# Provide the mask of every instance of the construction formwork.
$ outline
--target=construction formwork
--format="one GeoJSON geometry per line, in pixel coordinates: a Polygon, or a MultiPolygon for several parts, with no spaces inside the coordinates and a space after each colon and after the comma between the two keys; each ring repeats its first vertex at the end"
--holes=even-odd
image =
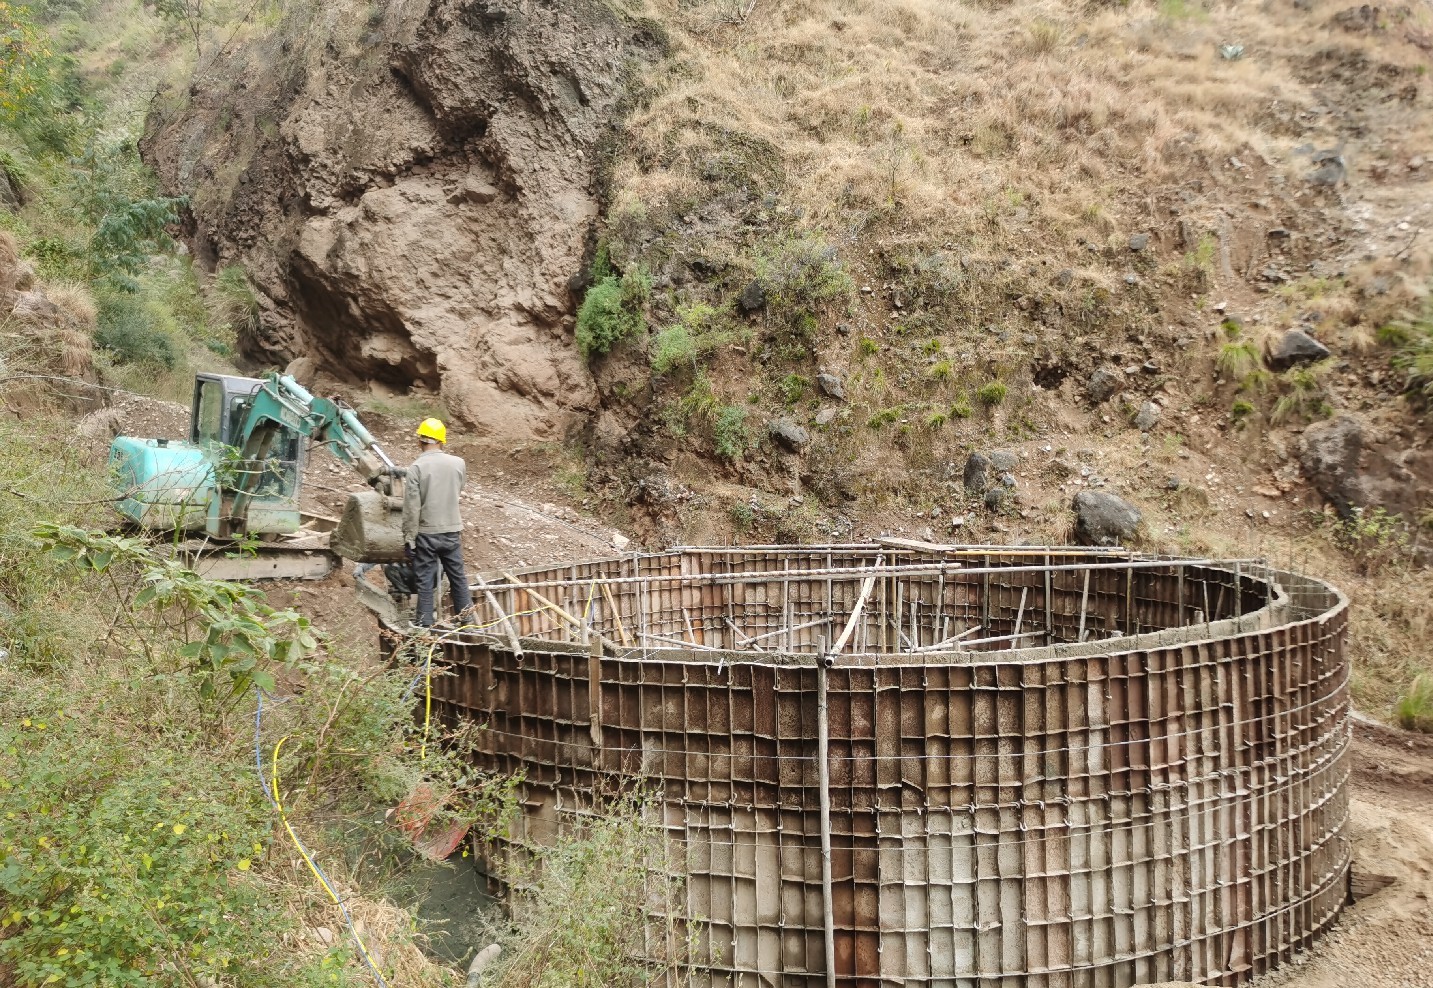
{"type": "Polygon", "coordinates": [[[941,547],[887,544],[686,549],[506,573],[475,586],[482,629],[446,633],[432,697],[437,717],[486,727],[472,736],[484,768],[524,774],[523,815],[514,842],[541,842],[594,808],[594,795],[638,781],[656,789],[676,871],[686,873],[686,915],[698,933],[699,982],[745,986],[1122,986],[1170,980],[1237,985],[1303,950],[1334,921],[1347,898],[1346,759],[1349,731],[1346,598],[1327,584],[1250,561],[1173,559],[1077,548],[941,547]]]}

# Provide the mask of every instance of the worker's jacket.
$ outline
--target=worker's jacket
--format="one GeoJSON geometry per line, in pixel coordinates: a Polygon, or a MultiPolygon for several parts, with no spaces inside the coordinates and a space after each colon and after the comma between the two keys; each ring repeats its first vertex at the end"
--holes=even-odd
{"type": "Polygon", "coordinates": [[[459,532],[463,529],[459,508],[459,495],[466,482],[466,464],[461,458],[434,448],[421,454],[406,470],[402,531],[404,543],[415,543],[417,534],[437,534],[459,532]]]}

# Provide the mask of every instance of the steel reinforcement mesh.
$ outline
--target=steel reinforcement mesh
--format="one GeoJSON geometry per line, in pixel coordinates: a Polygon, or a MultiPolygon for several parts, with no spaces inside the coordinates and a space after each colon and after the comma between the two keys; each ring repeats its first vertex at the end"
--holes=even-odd
{"type": "Polygon", "coordinates": [[[684,550],[507,574],[479,592],[482,631],[449,632],[440,646],[447,674],[433,677],[434,712],[447,723],[478,722],[477,757],[485,769],[524,773],[524,814],[513,843],[544,842],[594,809],[594,796],[640,781],[659,791],[672,871],[686,877],[686,920],[698,931],[698,983],[801,988],[828,984],[824,936],[832,929],[836,985],[1117,987],[1172,979],[1235,985],[1291,957],[1334,921],[1347,897],[1345,754],[1349,738],[1345,598],[1323,583],[1250,563],[1160,559],[1068,549],[897,551],[878,546],[684,550]],[[830,893],[822,882],[818,724],[823,690],[827,708],[830,893]]]}

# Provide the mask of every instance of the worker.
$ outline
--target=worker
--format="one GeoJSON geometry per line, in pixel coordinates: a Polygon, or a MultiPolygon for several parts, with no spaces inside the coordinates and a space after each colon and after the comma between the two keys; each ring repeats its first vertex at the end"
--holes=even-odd
{"type": "Polygon", "coordinates": [[[416,429],[421,454],[406,470],[402,530],[406,554],[414,566],[418,602],[417,625],[429,628],[434,622],[435,594],[439,567],[449,579],[455,613],[460,615],[471,607],[472,601],[462,557],[462,524],[459,507],[459,495],[466,482],[466,468],[463,459],[442,451],[446,441],[446,427],[440,419],[427,418],[416,429]]]}

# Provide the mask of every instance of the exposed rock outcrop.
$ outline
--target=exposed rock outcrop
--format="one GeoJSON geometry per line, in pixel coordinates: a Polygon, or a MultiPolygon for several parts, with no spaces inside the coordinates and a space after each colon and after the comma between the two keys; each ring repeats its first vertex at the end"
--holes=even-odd
{"type": "Polygon", "coordinates": [[[243,263],[261,296],[262,328],[240,342],[255,362],[281,365],[302,355],[314,358],[319,374],[439,390],[454,415],[484,434],[516,439],[558,436],[596,406],[596,390],[572,339],[569,279],[580,270],[589,230],[598,213],[599,171],[624,92],[624,62],[654,42],[594,0],[433,0],[425,5],[387,5],[374,14],[285,29],[218,62],[180,108],[152,116],[143,150],[169,191],[191,197],[196,256],[211,264],[243,263]]]}
{"type": "Polygon", "coordinates": [[[1124,544],[1136,534],[1143,517],[1138,508],[1115,495],[1106,492],[1082,491],[1075,495],[1072,506],[1075,516],[1075,540],[1078,544],[1098,546],[1114,546],[1124,544]]]}
{"type": "Polygon", "coordinates": [[[1317,491],[1344,517],[1351,517],[1357,509],[1381,507],[1391,514],[1399,514],[1410,520],[1417,518],[1426,507],[1428,480],[1433,477],[1433,449],[1397,448],[1401,444],[1380,443],[1361,420],[1352,416],[1342,415],[1332,420],[1311,425],[1301,437],[1299,456],[1301,467],[1317,491]]]}

